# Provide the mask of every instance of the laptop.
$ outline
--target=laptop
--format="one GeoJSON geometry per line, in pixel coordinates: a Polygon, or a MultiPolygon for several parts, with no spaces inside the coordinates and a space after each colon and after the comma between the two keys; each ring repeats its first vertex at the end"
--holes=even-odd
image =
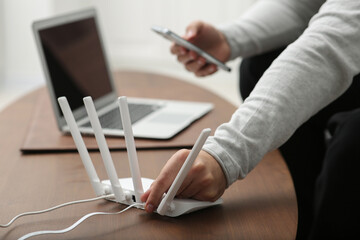
{"type": "MultiPolygon", "coordinates": [[[[123,132],[119,110],[117,103],[118,94],[113,81],[98,23],[96,9],[87,9],[82,11],[38,21],[33,23],[33,32],[43,68],[49,93],[59,129],[63,132],[69,131],[57,101],[59,97],[63,96],[67,98],[81,132],[89,134],[93,133],[82,99],[87,96],[92,96],[103,130],[104,134],[111,136],[123,136],[123,132]]],[[[134,136],[143,138],[162,139],[169,139],[198,119],[213,109],[213,104],[205,102],[194,102],[140,98],[132,98],[128,97],[128,101],[134,136]]]]}

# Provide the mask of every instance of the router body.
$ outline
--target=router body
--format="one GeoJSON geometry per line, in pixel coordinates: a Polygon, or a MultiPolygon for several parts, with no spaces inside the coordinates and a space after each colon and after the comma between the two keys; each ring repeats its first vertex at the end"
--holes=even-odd
{"type": "MultiPolygon", "coordinates": [[[[109,149],[107,145],[97,113],[91,97],[86,97],[83,99],[95,136],[109,180],[100,181],[93,164],[68,103],[66,97],[60,97],[58,101],[75,143],[93,188],[96,195],[100,196],[113,193],[115,198],[109,198],[108,200],[127,205],[131,205],[134,203],[141,203],[140,197],[145,191],[149,189],[154,180],[146,178],[141,178],[131,124],[130,116],[128,107],[126,97],[119,97],[119,105],[120,113],[124,130],[124,134],[129,161],[130,169],[132,178],[118,178],[109,149]]],[[[195,144],[173,182],[168,191],[163,197],[156,211],[160,215],[175,217],[201,209],[221,204],[223,199],[219,199],[215,202],[199,201],[191,199],[177,199],[175,196],[207,138],[210,135],[211,129],[204,129],[201,133],[195,144]]],[[[137,208],[144,208],[144,203],[137,208]]]]}
{"type": "MultiPolygon", "coordinates": [[[[195,211],[205,208],[221,204],[223,202],[222,199],[218,199],[217,201],[213,202],[204,201],[200,201],[192,199],[182,199],[174,198],[171,203],[169,208],[164,215],[171,217],[175,217],[195,211]]],[[[132,178],[120,178],[119,180],[125,194],[129,196],[125,201],[118,202],[125,205],[133,205],[136,201],[134,193],[134,189],[133,185],[132,178]]],[[[148,190],[154,180],[147,178],[141,178],[144,189],[144,192],[148,190]]],[[[111,189],[111,185],[110,180],[104,180],[100,182],[105,186],[105,188],[111,189]]],[[[108,198],[107,200],[111,201],[116,202],[116,198],[108,198]]],[[[137,208],[144,209],[144,206],[136,206],[137,208]]]]}

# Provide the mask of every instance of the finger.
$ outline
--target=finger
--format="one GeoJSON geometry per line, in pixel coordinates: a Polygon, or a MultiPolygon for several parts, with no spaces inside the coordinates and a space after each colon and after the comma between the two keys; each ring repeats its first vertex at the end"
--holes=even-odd
{"type": "Polygon", "coordinates": [[[184,37],[187,40],[191,40],[195,38],[197,38],[196,37],[200,31],[203,25],[203,22],[199,21],[195,21],[193,22],[187,26],[186,31],[186,33],[184,37]]]}
{"type": "Polygon", "coordinates": [[[178,55],[177,59],[178,59],[179,62],[185,65],[197,59],[197,55],[195,55],[190,52],[186,53],[188,54],[182,55],[178,55]]]}
{"type": "MultiPolygon", "coordinates": [[[[191,173],[191,169],[190,171],[183,181],[183,182],[177,192],[177,195],[183,191],[189,184],[191,184],[193,176],[190,175],[192,175],[191,173]]],[[[184,158],[184,163],[185,161],[188,156],[188,155],[190,152],[188,149],[186,153],[185,151],[182,157],[184,158]]]]}
{"type": "Polygon", "coordinates": [[[184,186],[183,190],[178,194],[182,197],[186,198],[190,198],[194,196],[196,194],[201,191],[205,191],[207,188],[211,187],[211,185],[214,181],[212,174],[208,173],[207,165],[199,158],[194,163],[189,173],[187,178],[192,180],[191,181],[191,182],[185,186],[184,186]]]}
{"type": "Polygon", "coordinates": [[[184,55],[188,53],[188,50],[185,48],[179,45],[175,44],[173,44],[170,49],[171,53],[175,55],[180,55],[178,56],[184,55]]]}
{"type": "Polygon", "coordinates": [[[201,190],[195,185],[197,184],[193,182],[189,182],[191,183],[189,184],[185,187],[181,193],[179,193],[177,197],[180,198],[192,198],[201,190]]]}
{"type": "Polygon", "coordinates": [[[186,158],[188,154],[187,150],[180,150],[173,155],[166,164],[160,173],[158,177],[153,183],[148,191],[144,194],[144,198],[148,197],[147,198],[145,208],[146,212],[153,212],[158,206],[161,200],[163,195],[169,188],[171,184],[174,180],[178,172],[186,158]]]}
{"type": "MultiPolygon", "coordinates": [[[[200,191],[199,191],[193,195],[192,194],[192,198],[202,201],[211,201],[211,202],[215,201],[221,197],[225,190],[225,187],[217,185],[219,184],[212,184],[210,183],[207,187],[200,188],[200,191]]],[[[211,180],[209,181],[211,182],[211,180]]]]}
{"type": "Polygon", "coordinates": [[[178,190],[177,195],[177,196],[181,196],[183,191],[187,188],[188,188],[189,185],[192,184],[192,180],[189,176],[189,174],[184,180],[182,184],[178,190]]]}
{"type": "Polygon", "coordinates": [[[196,73],[198,71],[203,68],[206,64],[206,60],[204,58],[200,57],[196,59],[196,60],[188,62],[185,66],[188,71],[196,73]]]}
{"type": "Polygon", "coordinates": [[[223,192],[219,192],[215,190],[212,191],[208,189],[207,191],[200,191],[192,195],[192,198],[201,201],[208,201],[213,202],[220,198],[223,192]]]}
{"type": "Polygon", "coordinates": [[[208,179],[204,178],[201,181],[197,182],[194,181],[185,188],[179,196],[179,198],[191,198],[196,199],[202,201],[216,201],[222,194],[223,193],[210,185],[213,181],[213,180],[209,178],[208,179]]]}
{"type": "Polygon", "coordinates": [[[151,189],[150,187],[141,197],[140,199],[142,202],[146,202],[149,196],[150,192],[150,188],[151,189]]]}
{"type": "Polygon", "coordinates": [[[195,74],[197,75],[195,76],[201,77],[213,74],[214,73],[218,70],[217,66],[213,64],[209,64],[207,65],[206,65],[202,68],[198,70],[195,74]]]}
{"type": "Polygon", "coordinates": [[[201,184],[208,178],[204,178],[204,176],[208,176],[206,165],[201,158],[197,158],[193,164],[186,178],[185,179],[184,183],[179,190],[178,193],[179,196],[187,198],[191,197],[205,187],[208,187],[208,185],[201,184]]]}
{"type": "Polygon", "coordinates": [[[170,176],[171,176],[171,173],[167,172],[166,173],[162,173],[159,176],[153,183],[149,190],[143,195],[146,199],[145,210],[148,212],[152,212],[156,209],[160,202],[164,193],[168,190],[170,185],[173,180],[170,176]]]}

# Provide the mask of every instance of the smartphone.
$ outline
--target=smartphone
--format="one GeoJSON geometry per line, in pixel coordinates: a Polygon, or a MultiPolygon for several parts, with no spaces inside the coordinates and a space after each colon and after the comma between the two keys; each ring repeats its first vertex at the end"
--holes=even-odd
{"type": "Polygon", "coordinates": [[[198,47],[166,28],[161,27],[157,26],[152,26],[152,30],[167,39],[177,44],[195,52],[199,55],[205,58],[207,62],[217,65],[220,69],[230,72],[231,68],[227,66],[223,63],[214,57],[204,51],[198,47]]]}

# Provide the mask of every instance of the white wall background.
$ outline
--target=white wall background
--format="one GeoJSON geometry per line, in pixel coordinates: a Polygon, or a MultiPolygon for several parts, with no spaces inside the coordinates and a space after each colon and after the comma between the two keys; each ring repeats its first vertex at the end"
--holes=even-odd
{"type": "Polygon", "coordinates": [[[34,20],[40,19],[89,7],[94,7],[98,10],[99,18],[108,55],[112,69],[129,69],[162,73],[200,84],[222,95],[235,104],[239,104],[237,89],[237,67],[240,61],[235,61],[229,64],[233,67],[232,73],[219,72],[211,77],[199,79],[186,72],[169,52],[170,43],[150,31],[150,27],[155,24],[170,28],[181,35],[190,21],[200,19],[215,24],[224,23],[237,17],[251,5],[256,0],[183,0],[179,1],[171,0],[108,0],[104,1],[96,0],[0,0],[0,103],[8,102],[27,91],[44,83],[43,75],[33,38],[31,30],[31,25],[34,20]]]}
{"type": "Polygon", "coordinates": [[[0,1],[0,84],[3,78],[4,78],[3,73],[4,75],[4,60],[5,62],[4,53],[4,49],[5,45],[4,40],[4,25],[3,4],[4,6],[3,1],[0,1]]]}
{"type": "Polygon", "coordinates": [[[44,83],[43,77],[40,66],[31,31],[31,24],[34,19],[38,18],[49,17],[52,13],[52,5],[51,1],[41,0],[0,0],[0,110],[26,92],[44,83]]]}

